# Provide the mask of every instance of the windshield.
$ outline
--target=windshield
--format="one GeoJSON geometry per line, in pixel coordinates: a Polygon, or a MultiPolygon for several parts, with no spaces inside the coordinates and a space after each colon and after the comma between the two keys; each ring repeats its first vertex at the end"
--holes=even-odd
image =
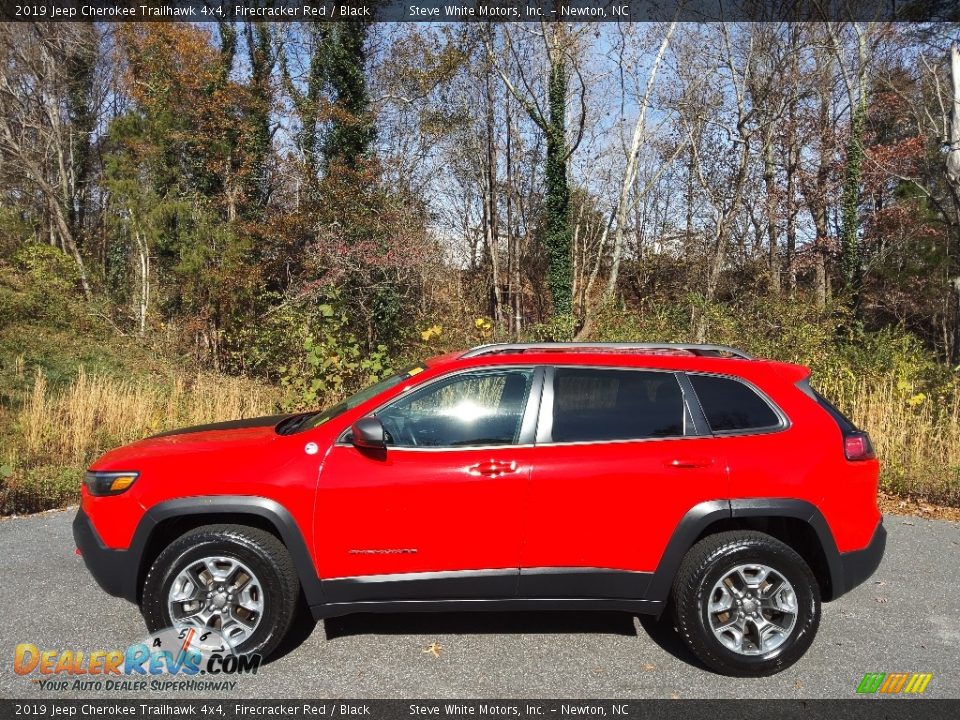
{"type": "Polygon", "coordinates": [[[393,387],[423,370],[423,366],[412,366],[363,389],[340,402],[322,411],[306,414],[296,426],[291,428],[286,428],[286,434],[298,432],[317,427],[393,387]]]}

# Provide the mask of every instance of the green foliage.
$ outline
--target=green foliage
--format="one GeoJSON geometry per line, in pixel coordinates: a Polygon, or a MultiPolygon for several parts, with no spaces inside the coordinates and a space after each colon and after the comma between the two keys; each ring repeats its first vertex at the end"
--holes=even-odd
{"type": "Polygon", "coordinates": [[[559,316],[571,315],[572,310],[572,274],[571,251],[572,233],[570,225],[570,194],[567,175],[567,153],[565,118],[566,114],[567,74],[563,59],[558,59],[552,66],[548,87],[549,119],[547,130],[547,142],[545,184],[546,188],[543,239],[547,255],[547,282],[553,302],[554,313],[559,316]]]}
{"type": "Polygon", "coordinates": [[[708,342],[739,347],[755,356],[802,364],[811,368],[815,379],[853,381],[888,378],[918,386],[939,385],[945,381],[943,370],[915,335],[895,327],[870,332],[853,319],[851,310],[839,302],[821,312],[810,302],[782,300],[760,296],[745,296],[735,303],[706,303],[700,296],[691,296],[686,304],[669,303],[653,297],[637,312],[627,312],[622,307],[607,307],[600,312],[593,339],[609,341],[641,341],[694,342],[690,321],[695,307],[706,316],[710,330],[708,342]]]}
{"type": "Polygon", "coordinates": [[[33,235],[33,229],[30,223],[25,217],[25,213],[16,207],[0,206],[0,258],[8,258],[15,254],[17,247],[33,235]]]}
{"type": "Polygon", "coordinates": [[[333,94],[332,122],[323,143],[324,158],[327,166],[339,163],[351,169],[368,156],[375,134],[370,112],[365,70],[367,23],[359,21],[343,21],[335,24],[327,41],[326,75],[333,94]]]}
{"type": "Polygon", "coordinates": [[[5,269],[0,265],[0,323],[21,320],[42,321],[58,327],[69,326],[79,318],[77,299],[80,278],[74,260],[58,249],[48,245],[37,243],[27,243],[13,256],[13,267],[5,269]]]}
{"type": "Polygon", "coordinates": [[[309,329],[299,356],[294,356],[288,364],[280,366],[281,384],[287,391],[287,400],[290,407],[322,407],[390,374],[391,364],[386,345],[379,345],[369,352],[349,328],[349,319],[345,312],[337,310],[334,304],[324,303],[316,308],[320,321],[309,329]]]}
{"type": "Polygon", "coordinates": [[[577,324],[576,318],[571,314],[565,314],[561,315],[554,315],[546,322],[535,325],[529,329],[529,333],[530,339],[534,341],[551,342],[567,342],[573,339],[577,324]]]}
{"type": "Polygon", "coordinates": [[[44,466],[29,468],[17,468],[11,464],[0,465],[0,516],[36,512],[61,507],[72,502],[76,502],[78,489],[83,479],[83,470],[72,465],[64,466],[44,466]]]}

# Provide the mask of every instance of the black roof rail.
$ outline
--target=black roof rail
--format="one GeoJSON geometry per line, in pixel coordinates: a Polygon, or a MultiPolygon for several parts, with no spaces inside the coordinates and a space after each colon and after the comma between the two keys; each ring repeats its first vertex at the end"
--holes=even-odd
{"type": "Polygon", "coordinates": [[[725,345],[705,344],[634,342],[547,342],[533,343],[495,343],[482,345],[472,348],[461,355],[461,359],[476,357],[485,355],[515,353],[543,350],[587,350],[591,349],[610,350],[686,350],[700,356],[729,357],[751,360],[752,356],[742,350],[725,345]]]}

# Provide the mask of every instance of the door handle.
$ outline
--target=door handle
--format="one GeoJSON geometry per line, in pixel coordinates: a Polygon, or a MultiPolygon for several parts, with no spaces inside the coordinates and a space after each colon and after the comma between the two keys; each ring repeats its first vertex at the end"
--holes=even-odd
{"type": "Polygon", "coordinates": [[[516,472],[518,468],[516,461],[485,461],[471,466],[467,469],[471,474],[489,477],[497,477],[507,474],[516,472]]]}
{"type": "Polygon", "coordinates": [[[709,459],[699,458],[677,458],[665,463],[667,467],[679,469],[691,469],[707,467],[713,463],[713,461],[709,459]]]}

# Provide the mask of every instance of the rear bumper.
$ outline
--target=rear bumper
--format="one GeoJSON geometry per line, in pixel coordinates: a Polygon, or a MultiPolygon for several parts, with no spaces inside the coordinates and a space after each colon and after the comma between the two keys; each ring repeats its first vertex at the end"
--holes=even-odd
{"type": "Polygon", "coordinates": [[[123,598],[133,602],[137,602],[137,566],[136,559],[129,551],[109,548],[104,545],[89,518],[81,507],[73,522],[73,533],[75,542],[90,573],[101,588],[110,595],[123,598]]]}
{"type": "Polygon", "coordinates": [[[833,597],[838,597],[866,581],[876,570],[880,564],[885,551],[887,534],[881,519],[868,546],[862,550],[840,553],[841,576],[837,584],[842,583],[842,587],[836,588],[833,597]]]}

